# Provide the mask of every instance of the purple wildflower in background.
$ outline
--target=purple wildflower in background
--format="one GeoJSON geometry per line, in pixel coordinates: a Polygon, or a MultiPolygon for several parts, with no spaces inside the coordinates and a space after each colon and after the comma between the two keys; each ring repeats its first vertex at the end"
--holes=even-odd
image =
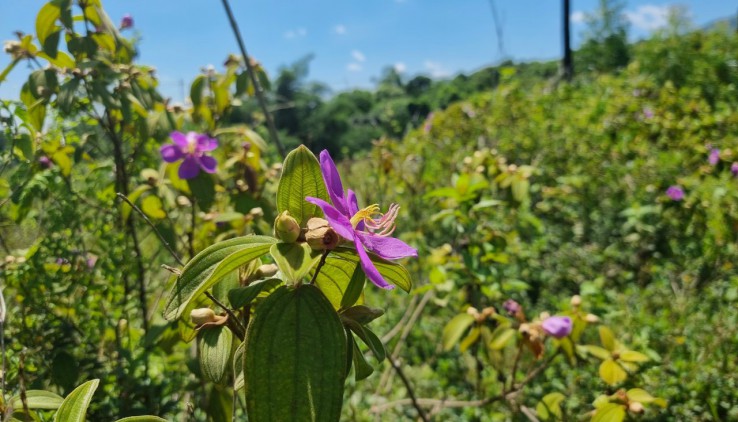
{"type": "Polygon", "coordinates": [[[431,113],[429,113],[424,124],[424,128],[423,129],[426,134],[430,133],[431,130],[433,125],[433,122],[432,122],[434,114],[432,111],[431,113]]]}
{"type": "Polygon", "coordinates": [[[507,313],[511,316],[515,316],[521,309],[521,307],[519,303],[512,299],[509,299],[504,302],[503,307],[507,313]]]}
{"type": "Polygon", "coordinates": [[[544,320],[541,325],[545,333],[550,336],[560,339],[566,337],[571,333],[572,329],[572,320],[568,317],[553,316],[544,320]]]}
{"type": "Polygon", "coordinates": [[[666,195],[671,199],[675,201],[681,201],[684,197],[684,192],[682,188],[680,186],[676,185],[671,185],[666,191],[666,195]]]}
{"type": "Polygon", "coordinates": [[[132,16],[129,14],[125,14],[122,18],[121,20],[120,27],[121,30],[127,29],[133,27],[134,23],[132,16]]]}
{"type": "Polygon", "coordinates": [[[47,169],[52,167],[53,163],[51,159],[47,156],[43,156],[39,157],[38,162],[41,167],[42,168],[47,169]]]}
{"type": "Polygon", "coordinates": [[[201,169],[207,173],[214,173],[218,162],[212,157],[204,154],[213,150],[218,146],[218,141],[204,134],[199,134],[195,132],[188,132],[186,135],[180,132],[176,131],[170,134],[173,144],[163,145],[160,149],[161,154],[164,161],[171,163],[182,160],[178,172],[179,177],[183,179],[192,179],[198,176],[201,169]]]}
{"type": "Polygon", "coordinates": [[[654,113],[652,109],[649,107],[645,107],[642,112],[643,116],[647,119],[650,119],[654,117],[654,113]]]}
{"type": "Polygon", "coordinates": [[[738,162],[733,162],[730,169],[731,173],[735,176],[738,176],[738,162]]]}
{"type": "Polygon", "coordinates": [[[709,154],[708,161],[713,166],[717,165],[720,159],[720,150],[716,148],[712,148],[714,149],[711,149],[709,154]]]}
{"type": "Polygon", "coordinates": [[[325,184],[332,204],[318,198],[306,197],[306,201],[318,206],[323,210],[326,219],[338,235],[349,241],[353,241],[360,259],[361,266],[368,279],[381,288],[390,289],[395,288],[386,281],[375,267],[366,251],[371,251],[382,259],[393,260],[412,256],[417,258],[417,250],[398,239],[390,237],[395,228],[395,222],[399,209],[398,205],[392,204],[386,213],[380,213],[378,204],[371,205],[359,210],[355,193],[349,189],[345,195],[340,176],[332,159],[327,151],[323,150],[320,155],[320,165],[325,184]]]}

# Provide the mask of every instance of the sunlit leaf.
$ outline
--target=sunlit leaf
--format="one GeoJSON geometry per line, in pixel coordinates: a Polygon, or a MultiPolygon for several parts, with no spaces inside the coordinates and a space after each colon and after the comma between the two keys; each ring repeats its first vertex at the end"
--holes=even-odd
{"type": "Polygon", "coordinates": [[[286,210],[304,227],[309,218],[322,216],[322,212],[317,206],[305,201],[306,196],[316,197],[328,201],[327,193],[318,161],[311,151],[302,145],[289,153],[284,162],[277,192],[277,209],[279,214],[286,210]]]}
{"type": "Polygon", "coordinates": [[[590,422],[621,422],[625,419],[626,413],[624,406],[619,404],[611,403],[607,403],[596,409],[595,413],[590,422]]]}
{"type": "Polygon", "coordinates": [[[228,371],[230,360],[230,354],[232,349],[233,335],[230,329],[225,326],[217,326],[202,328],[198,334],[199,360],[203,375],[206,380],[217,383],[222,383],[228,371]]]}
{"type": "Polygon", "coordinates": [[[646,362],[650,360],[650,358],[644,354],[634,351],[627,350],[620,353],[619,359],[626,362],[634,362],[639,363],[646,362]]]}
{"type": "Polygon", "coordinates": [[[54,416],[54,422],[85,422],[87,409],[91,401],[93,395],[99,384],[99,379],[94,379],[83,384],[74,389],[64,400],[54,416]]]}
{"type": "Polygon", "coordinates": [[[320,253],[314,253],[308,244],[305,243],[280,243],[273,245],[270,249],[270,253],[283,275],[286,282],[293,283],[300,281],[320,260],[320,253]]]}
{"type": "MultiPolygon", "coordinates": [[[[54,410],[59,408],[64,400],[62,397],[52,392],[41,390],[28,390],[25,392],[26,396],[26,403],[29,409],[39,409],[54,410]]],[[[10,405],[15,409],[23,409],[23,404],[19,395],[17,395],[10,399],[10,405]]]]}
{"type": "Polygon", "coordinates": [[[475,321],[474,317],[466,313],[458,314],[447,323],[443,330],[442,339],[442,345],[444,350],[450,350],[458,343],[462,336],[466,331],[475,321]]]}
{"type": "Polygon", "coordinates": [[[605,382],[610,385],[614,385],[618,384],[626,379],[628,375],[624,369],[616,362],[610,359],[608,359],[603,361],[600,365],[599,370],[599,374],[601,378],[605,382]]]}
{"type": "Polygon", "coordinates": [[[563,414],[561,408],[561,404],[566,398],[563,393],[557,392],[546,394],[536,406],[536,411],[540,419],[547,420],[553,415],[555,420],[559,420],[563,419],[563,414]]]}

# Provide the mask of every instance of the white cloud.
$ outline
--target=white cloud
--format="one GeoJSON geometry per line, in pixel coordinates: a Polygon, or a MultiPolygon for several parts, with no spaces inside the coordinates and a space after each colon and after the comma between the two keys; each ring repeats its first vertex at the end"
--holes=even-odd
{"type": "Polygon", "coordinates": [[[334,32],[339,35],[343,35],[346,34],[346,28],[344,25],[340,24],[334,27],[334,32]]]}
{"type": "Polygon", "coordinates": [[[571,23],[580,24],[585,22],[586,16],[584,12],[580,11],[574,11],[570,16],[571,23]]]}
{"type": "Polygon", "coordinates": [[[353,72],[358,72],[362,70],[362,66],[358,63],[356,63],[352,62],[347,65],[347,70],[353,72]]]}
{"type": "Polygon", "coordinates": [[[394,68],[397,73],[404,73],[406,70],[406,66],[403,62],[399,62],[394,65],[394,68]]]}
{"type": "Polygon", "coordinates": [[[363,53],[358,50],[353,50],[351,53],[351,54],[355,61],[359,62],[363,62],[367,59],[366,58],[363,53]]]}
{"type": "Polygon", "coordinates": [[[290,30],[286,31],[283,35],[285,39],[301,38],[306,36],[308,31],[304,28],[301,27],[294,30],[290,30]]]}
{"type": "Polygon", "coordinates": [[[669,6],[643,5],[638,7],[635,11],[626,11],[625,16],[632,25],[639,29],[650,31],[666,26],[668,22],[669,6]]]}
{"type": "Polygon", "coordinates": [[[425,68],[429,71],[430,75],[435,78],[441,78],[445,77],[450,76],[450,72],[446,69],[444,69],[443,65],[437,62],[427,60],[424,64],[425,68]]]}

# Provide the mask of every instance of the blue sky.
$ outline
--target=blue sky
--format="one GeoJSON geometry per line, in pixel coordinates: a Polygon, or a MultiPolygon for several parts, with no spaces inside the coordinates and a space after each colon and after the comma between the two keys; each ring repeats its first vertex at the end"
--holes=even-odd
{"type": "MultiPolygon", "coordinates": [[[[407,75],[425,74],[435,77],[448,77],[460,72],[469,72],[508,58],[518,61],[557,58],[561,51],[560,24],[561,0],[494,0],[502,24],[504,55],[499,49],[489,0],[331,0],[230,0],[250,54],[262,63],[273,77],[278,68],[309,54],[314,54],[308,78],[326,83],[336,91],[359,87],[370,87],[383,68],[393,65],[407,75]]],[[[135,23],[134,33],[141,37],[139,62],[157,67],[162,93],[182,102],[182,82],[186,87],[202,67],[211,64],[219,68],[229,53],[236,52],[237,46],[219,0],[107,0],[102,3],[116,23],[126,12],[133,16],[135,23]]],[[[715,19],[734,15],[738,8],[738,2],[726,0],[625,1],[632,37],[643,37],[664,22],[668,5],[678,4],[686,6],[695,25],[702,25],[715,19]]],[[[45,1],[35,0],[0,0],[0,39],[13,39],[13,31],[34,32],[35,13],[45,1]]],[[[29,69],[18,67],[0,87],[0,98],[16,98],[29,69]]],[[[572,0],[574,42],[585,27],[580,21],[583,14],[595,9],[598,0],[572,0]]],[[[0,69],[9,63],[8,56],[0,52],[0,69]]]]}

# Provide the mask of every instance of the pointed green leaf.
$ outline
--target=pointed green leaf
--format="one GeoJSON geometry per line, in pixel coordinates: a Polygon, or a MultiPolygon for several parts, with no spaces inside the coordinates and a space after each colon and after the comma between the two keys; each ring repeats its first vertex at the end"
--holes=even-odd
{"type": "Polygon", "coordinates": [[[448,322],[444,328],[442,336],[442,341],[443,349],[447,351],[452,349],[459,341],[468,328],[475,322],[474,317],[465,313],[463,314],[458,314],[448,322]]]}
{"type": "Polygon", "coordinates": [[[234,383],[233,387],[237,392],[244,388],[245,385],[244,380],[244,368],[243,366],[245,358],[245,350],[246,342],[242,342],[235,351],[233,359],[234,383]]]}
{"type": "Polygon", "coordinates": [[[649,361],[651,359],[647,355],[634,351],[626,350],[628,351],[623,351],[620,355],[619,359],[626,362],[633,362],[640,363],[649,361]]]}
{"type": "Polygon", "coordinates": [[[217,326],[215,327],[206,327],[200,330],[198,334],[198,344],[200,352],[199,357],[200,365],[205,379],[217,383],[222,383],[229,367],[233,336],[231,330],[225,326],[217,326]]]}
{"type": "Polygon", "coordinates": [[[94,379],[83,384],[74,389],[64,400],[54,416],[54,422],[84,422],[86,419],[86,412],[95,391],[99,384],[99,379],[94,379]]]}
{"type": "Polygon", "coordinates": [[[248,414],[251,421],[338,421],[341,415],[347,354],[347,340],[343,326],[331,304],[314,285],[302,285],[295,288],[281,287],[268,296],[257,308],[246,335],[245,382],[248,414]]]}
{"type": "Polygon", "coordinates": [[[270,278],[272,279],[258,280],[253,282],[247,286],[244,286],[233,289],[228,292],[228,300],[233,308],[241,308],[251,303],[261,292],[265,292],[270,290],[282,283],[282,280],[275,278],[270,278]]]}
{"type": "Polygon", "coordinates": [[[627,391],[626,394],[629,401],[634,401],[642,403],[651,403],[656,399],[646,391],[640,388],[634,388],[627,391]]]}
{"type": "Polygon", "coordinates": [[[515,336],[517,332],[517,330],[510,328],[502,328],[494,330],[496,331],[493,334],[493,340],[489,343],[489,348],[493,350],[500,350],[506,347],[515,336]]]}
{"type": "Polygon", "coordinates": [[[611,403],[607,403],[596,409],[595,413],[590,422],[621,422],[625,419],[626,413],[624,406],[619,404],[611,403]]]}
{"type": "Polygon", "coordinates": [[[164,314],[165,319],[172,320],[179,318],[192,299],[201,294],[226,275],[231,272],[266,253],[272,245],[276,243],[276,239],[270,237],[252,235],[232,239],[217,243],[205,249],[188,262],[174,284],[167,298],[164,314]]]}
{"type": "Polygon", "coordinates": [[[320,254],[314,253],[310,246],[305,243],[279,243],[274,245],[270,248],[270,252],[281,272],[282,272],[284,281],[291,283],[295,283],[299,281],[317,264],[320,259],[320,254]]]}
{"type": "Polygon", "coordinates": [[[563,416],[561,408],[561,403],[565,400],[565,396],[559,392],[553,392],[555,393],[550,393],[544,396],[541,401],[536,405],[536,411],[540,419],[547,420],[552,416],[554,416],[556,420],[561,420],[563,416]]]}
{"type": "Polygon", "coordinates": [[[353,366],[355,373],[355,380],[358,381],[365,379],[371,375],[374,371],[373,367],[369,364],[355,341],[352,339],[351,341],[353,366]]]}
{"type": "Polygon", "coordinates": [[[153,195],[147,195],[142,201],[141,206],[141,210],[149,217],[153,219],[161,219],[166,218],[166,213],[163,209],[163,205],[161,200],[157,196],[153,195]]]}
{"type": "Polygon", "coordinates": [[[278,214],[286,210],[304,227],[308,219],[322,215],[320,208],[304,200],[308,196],[329,200],[318,161],[311,151],[302,145],[289,153],[284,162],[282,172],[277,191],[277,204],[278,214]]]}
{"type": "Polygon", "coordinates": [[[190,99],[192,103],[194,108],[198,108],[202,102],[203,89],[205,81],[205,75],[200,74],[193,81],[190,90],[190,99]]]}
{"type": "MultiPolygon", "coordinates": [[[[29,409],[37,409],[54,410],[59,408],[64,399],[55,393],[43,390],[26,390],[26,402],[29,409]]],[[[10,403],[12,408],[17,409],[23,409],[23,404],[19,395],[11,398],[10,403]]]]}
{"type": "Polygon", "coordinates": [[[601,342],[604,348],[610,351],[614,351],[616,346],[616,341],[612,331],[606,326],[602,325],[598,327],[601,342]]]}
{"type": "Polygon", "coordinates": [[[386,349],[381,341],[369,328],[364,326],[353,320],[346,318],[341,318],[343,324],[347,327],[368,346],[379,362],[382,362],[386,357],[386,349]]]}
{"type": "Polygon", "coordinates": [[[599,374],[601,378],[605,382],[610,385],[615,385],[627,379],[627,374],[625,370],[616,362],[610,359],[607,359],[602,362],[599,368],[599,374]]]}
{"type": "Polygon", "coordinates": [[[70,113],[75,99],[75,95],[78,88],[80,84],[80,79],[76,78],[70,79],[62,85],[61,85],[59,93],[57,97],[57,103],[62,112],[66,114],[70,113]]]}
{"type": "Polygon", "coordinates": [[[599,359],[604,360],[610,359],[612,356],[611,352],[601,347],[592,345],[577,345],[577,351],[586,353],[594,356],[599,359]]]}
{"type": "Polygon", "coordinates": [[[363,292],[366,280],[366,277],[360,265],[356,265],[348,285],[342,297],[340,307],[343,308],[348,308],[356,304],[363,292]]]}
{"type": "Polygon", "coordinates": [[[61,16],[61,10],[57,3],[52,1],[47,3],[40,9],[36,19],[36,33],[39,44],[44,45],[47,37],[59,30],[59,28],[56,24],[56,20],[61,16]]]}
{"type": "Polygon", "coordinates": [[[167,422],[167,420],[156,416],[144,415],[146,416],[133,416],[120,419],[115,422],[167,422]]]}
{"type": "Polygon", "coordinates": [[[481,331],[479,327],[476,326],[471,329],[469,333],[459,344],[460,350],[462,353],[464,352],[479,339],[481,331]]]}
{"type": "Polygon", "coordinates": [[[340,312],[340,316],[349,318],[357,322],[362,325],[366,325],[375,319],[383,315],[384,315],[384,310],[377,308],[373,308],[363,305],[357,305],[343,310],[340,312]]]}

